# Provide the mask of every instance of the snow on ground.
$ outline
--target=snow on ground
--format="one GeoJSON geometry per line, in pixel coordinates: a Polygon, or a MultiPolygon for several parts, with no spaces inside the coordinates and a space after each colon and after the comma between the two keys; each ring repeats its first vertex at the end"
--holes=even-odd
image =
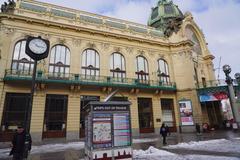
{"type": "Polygon", "coordinates": [[[141,139],[134,139],[131,141],[135,144],[140,143],[145,143],[152,142],[159,141],[159,138],[143,138],[141,139]]]}
{"type": "MultiPolygon", "coordinates": [[[[144,151],[142,150],[134,150],[133,152],[134,160],[160,160],[158,159],[165,160],[218,160],[240,160],[240,158],[232,157],[215,156],[201,155],[182,155],[176,154],[163,150],[157,149],[153,147],[149,147],[149,149],[144,151]]],[[[182,143],[176,145],[172,145],[164,147],[164,149],[186,149],[206,151],[224,152],[235,153],[240,153],[240,138],[234,138],[231,142],[231,140],[222,139],[205,141],[182,143]]],[[[84,142],[71,142],[73,143],[59,144],[52,144],[37,146],[33,146],[31,151],[31,155],[35,155],[45,153],[55,152],[59,152],[71,149],[75,150],[79,150],[84,148],[84,142]]],[[[141,143],[152,142],[158,140],[157,138],[150,139],[146,138],[144,139],[135,139],[134,138],[133,143],[141,143]]],[[[7,158],[9,153],[10,149],[0,149],[0,159],[3,158],[7,158]]]]}
{"type": "MultiPolygon", "coordinates": [[[[84,142],[71,142],[73,143],[59,144],[52,144],[37,146],[33,146],[31,152],[31,154],[50,153],[58,152],[66,150],[71,149],[79,150],[84,148],[84,142]]],[[[10,150],[11,149],[0,149],[0,159],[3,158],[7,158],[9,154],[10,150]]]]}
{"type": "Polygon", "coordinates": [[[233,157],[216,156],[198,155],[181,155],[175,154],[162,150],[157,149],[153,147],[149,147],[149,149],[145,151],[141,150],[134,150],[133,154],[134,156],[133,160],[207,160],[239,160],[239,158],[233,157]]]}
{"type": "Polygon", "coordinates": [[[206,151],[223,152],[231,152],[240,153],[240,141],[236,140],[233,141],[224,139],[218,139],[216,140],[201,141],[197,142],[181,143],[180,143],[176,145],[170,145],[163,148],[170,149],[182,149],[199,150],[206,151]]]}

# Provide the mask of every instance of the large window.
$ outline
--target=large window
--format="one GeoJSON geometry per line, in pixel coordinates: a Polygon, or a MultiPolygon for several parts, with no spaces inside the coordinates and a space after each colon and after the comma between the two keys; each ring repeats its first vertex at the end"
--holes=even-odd
{"type": "Polygon", "coordinates": [[[137,68],[136,74],[138,79],[140,83],[148,83],[149,79],[148,67],[148,63],[145,57],[141,56],[138,56],[136,60],[137,68]]]}
{"type": "Polygon", "coordinates": [[[199,39],[198,39],[196,34],[195,34],[194,30],[191,26],[187,26],[185,30],[185,33],[188,39],[192,41],[194,43],[193,48],[194,53],[200,55],[202,54],[202,51],[199,39]]]}
{"type": "Polygon", "coordinates": [[[126,78],[125,64],[125,60],[122,54],[118,53],[114,53],[111,55],[110,66],[111,70],[110,70],[112,74],[112,77],[115,78],[119,79],[126,78]]]}
{"type": "Polygon", "coordinates": [[[12,65],[11,67],[13,71],[17,71],[22,73],[23,74],[30,74],[33,69],[34,63],[34,62],[27,54],[26,56],[25,50],[26,44],[26,40],[22,40],[18,42],[15,45],[13,55],[12,61],[12,65]]]}
{"type": "Polygon", "coordinates": [[[99,55],[95,50],[91,49],[87,49],[83,52],[82,57],[82,74],[86,76],[85,77],[99,76],[99,55]]]}
{"type": "Polygon", "coordinates": [[[164,83],[168,83],[170,82],[170,78],[169,74],[168,65],[166,61],[162,59],[159,59],[158,62],[158,74],[160,81],[164,83]]]}
{"type": "Polygon", "coordinates": [[[19,124],[24,126],[27,118],[27,111],[29,104],[30,95],[29,94],[17,93],[7,93],[6,95],[4,109],[3,117],[2,122],[2,129],[5,131],[11,130],[15,130],[19,124]]]}
{"type": "Polygon", "coordinates": [[[62,45],[55,45],[51,50],[50,56],[49,73],[55,77],[64,78],[64,77],[68,77],[70,68],[70,52],[68,48],[66,46],[62,45]]]}
{"type": "Polygon", "coordinates": [[[65,137],[66,131],[67,112],[68,98],[68,96],[64,95],[47,95],[46,99],[45,110],[44,125],[43,138],[50,138],[65,137]]]}

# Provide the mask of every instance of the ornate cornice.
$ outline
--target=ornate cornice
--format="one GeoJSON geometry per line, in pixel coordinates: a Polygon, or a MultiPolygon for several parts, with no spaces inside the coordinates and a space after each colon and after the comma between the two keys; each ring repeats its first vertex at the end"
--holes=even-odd
{"type": "Polygon", "coordinates": [[[23,22],[25,22],[31,25],[39,25],[56,28],[57,27],[60,29],[72,31],[76,32],[89,33],[93,35],[97,35],[108,36],[113,38],[130,40],[131,41],[136,41],[142,43],[147,43],[151,45],[159,45],[165,47],[172,47],[187,46],[191,46],[192,44],[192,42],[188,40],[185,40],[174,43],[172,42],[163,42],[158,40],[160,39],[156,39],[142,38],[138,36],[126,35],[115,33],[109,32],[104,30],[100,30],[89,28],[82,27],[74,25],[64,24],[58,22],[54,22],[40,19],[27,17],[19,15],[15,15],[11,14],[12,15],[0,13],[0,21],[7,20],[13,21],[16,23],[17,21],[25,23],[23,22]]]}

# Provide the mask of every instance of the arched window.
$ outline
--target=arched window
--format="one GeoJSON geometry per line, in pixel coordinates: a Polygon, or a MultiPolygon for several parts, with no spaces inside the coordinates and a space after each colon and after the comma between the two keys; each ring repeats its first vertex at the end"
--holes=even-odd
{"type": "Polygon", "coordinates": [[[93,49],[87,49],[83,52],[82,57],[82,74],[86,76],[84,77],[93,76],[99,76],[99,56],[98,52],[93,49]]]}
{"type": "Polygon", "coordinates": [[[113,79],[114,78],[126,78],[125,62],[125,60],[122,54],[118,53],[113,53],[111,56],[110,62],[110,66],[113,79]]]}
{"type": "Polygon", "coordinates": [[[140,83],[148,83],[149,79],[148,67],[148,63],[145,57],[141,56],[138,56],[136,59],[137,69],[136,74],[138,79],[140,83]]]}
{"type": "Polygon", "coordinates": [[[51,50],[50,56],[49,73],[53,75],[55,77],[63,77],[61,78],[67,77],[69,76],[70,66],[70,52],[68,48],[66,46],[62,45],[55,45],[51,50]]]}
{"type": "Polygon", "coordinates": [[[26,56],[25,50],[26,44],[26,40],[20,40],[22,41],[18,41],[15,45],[13,55],[12,61],[12,65],[11,67],[12,71],[16,71],[20,72],[19,71],[25,74],[31,74],[32,70],[33,70],[34,62],[27,54],[26,56]]]}
{"type": "Polygon", "coordinates": [[[169,74],[168,65],[166,61],[162,59],[159,59],[158,62],[158,76],[161,82],[169,83],[170,82],[170,78],[169,74]]]}
{"type": "Polygon", "coordinates": [[[185,33],[188,39],[192,41],[194,45],[193,46],[193,50],[196,54],[201,55],[202,53],[202,51],[199,39],[198,40],[197,36],[194,31],[193,27],[189,26],[187,26],[185,30],[185,33]]]}

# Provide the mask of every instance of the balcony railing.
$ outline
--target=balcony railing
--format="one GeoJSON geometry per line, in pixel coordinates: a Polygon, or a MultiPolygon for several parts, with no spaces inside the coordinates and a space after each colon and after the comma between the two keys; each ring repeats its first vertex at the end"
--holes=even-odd
{"type": "MultiPolygon", "coordinates": [[[[142,81],[138,79],[126,78],[115,78],[108,76],[93,76],[78,74],[74,74],[52,73],[45,73],[41,71],[38,71],[36,76],[36,80],[37,82],[48,83],[60,83],[67,84],[88,85],[107,86],[116,87],[137,88],[155,89],[166,90],[171,90],[175,91],[176,89],[176,84],[172,82],[164,83],[166,82],[155,81],[151,80],[147,81],[142,81]]],[[[32,77],[32,72],[15,70],[6,70],[4,80],[7,81],[20,80],[27,81],[31,81],[32,77]]]]}
{"type": "MultiPolygon", "coordinates": [[[[227,82],[226,84],[225,80],[214,80],[212,81],[208,81],[204,83],[202,83],[196,84],[196,87],[199,88],[203,88],[216,87],[227,86],[227,82]]],[[[236,86],[239,84],[237,82],[234,78],[233,83],[233,85],[236,86]]]]}

